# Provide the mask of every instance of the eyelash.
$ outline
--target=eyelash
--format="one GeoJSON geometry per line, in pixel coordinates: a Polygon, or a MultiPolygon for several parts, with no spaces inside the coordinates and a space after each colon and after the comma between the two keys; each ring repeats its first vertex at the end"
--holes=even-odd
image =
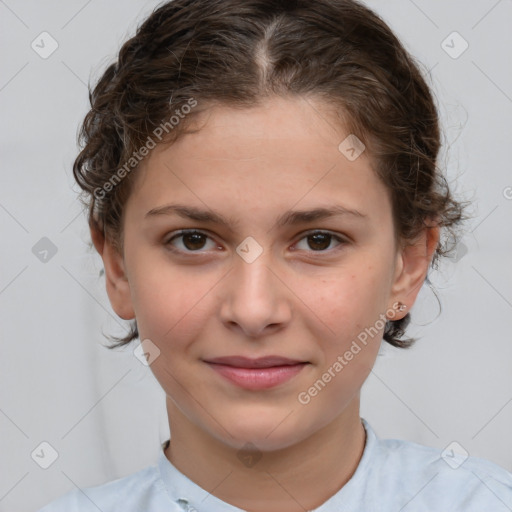
{"type": "MultiPolygon", "coordinates": [[[[204,253],[205,251],[200,250],[194,251],[177,249],[171,245],[175,239],[191,234],[196,234],[201,235],[213,240],[209,235],[201,231],[193,229],[188,230],[181,230],[171,236],[164,244],[166,246],[173,252],[184,254],[204,253]]],[[[311,236],[319,234],[326,235],[340,244],[333,249],[329,250],[308,251],[316,254],[329,253],[342,249],[344,245],[348,244],[348,241],[328,231],[318,230],[314,230],[306,233],[295,243],[297,243],[311,236]]]]}

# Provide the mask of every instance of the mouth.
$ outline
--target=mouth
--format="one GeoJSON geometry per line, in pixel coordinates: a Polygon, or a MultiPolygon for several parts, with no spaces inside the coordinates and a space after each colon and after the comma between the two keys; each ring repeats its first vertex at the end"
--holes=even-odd
{"type": "Polygon", "coordinates": [[[231,356],[211,359],[203,361],[213,370],[222,377],[239,387],[250,390],[258,390],[269,389],[285,383],[300,373],[309,362],[297,360],[276,356],[271,356],[254,359],[238,356],[231,356]]]}

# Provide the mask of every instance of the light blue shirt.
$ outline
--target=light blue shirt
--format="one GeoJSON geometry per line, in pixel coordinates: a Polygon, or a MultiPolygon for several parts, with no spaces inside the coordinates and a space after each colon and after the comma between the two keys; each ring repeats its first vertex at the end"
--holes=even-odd
{"type": "MultiPolygon", "coordinates": [[[[457,455],[457,450],[439,450],[403,440],[380,440],[366,421],[362,419],[367,435],[366,442],[362,457],[353,476],[338,492],[313,511],[315,512],[512,512],[512,473],[485,459],[457,455]]],[[[161,449],[157,464],[141,470],[129,476],[112,481],[102,485],[71,491],[44,507],[38,512],[166,512],[244,512],[240,509],[217,498],[194,483],[169,462],[161,449]]]]}

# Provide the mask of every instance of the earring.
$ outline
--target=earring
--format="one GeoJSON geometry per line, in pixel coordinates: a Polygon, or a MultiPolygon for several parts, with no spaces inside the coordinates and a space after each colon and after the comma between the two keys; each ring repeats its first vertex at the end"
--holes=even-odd
{"type": "Polygon", "coordinates": [[[408,306],[400,302],[398,302],[398,311],[400,312],[404,311],[407,307],[408,306]]]}

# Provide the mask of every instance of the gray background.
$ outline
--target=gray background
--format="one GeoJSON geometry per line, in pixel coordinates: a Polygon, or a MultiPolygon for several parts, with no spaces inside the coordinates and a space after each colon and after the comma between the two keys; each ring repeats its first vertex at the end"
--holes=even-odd
{"type": "MultiPolygon", "coordinates": [[[[0,511],[33,511],[67,490],[94,485],[127,475],[154,462],[160,443],[169,436],[163,394],[149,370],[132,355],[138,341],[124,351],[107,351],[102,332],[122,334],[124,324],[112,311],[105,292],[99,256],[87,250],[89,236],[70,168],[76,153],[76,130],[87,110],[87,82],[96,80],[122,43],[156,4],[152,1],[0,1],[1,72],[0,79],[0,124],[2,143],[0,209],[2,232],[0,275],[1,348],[0,367],[0,511]],[[49,469],[42,469],[30,455],[46,440],[59,455],[49,469]],[[45,30],[59,43],[56,51],[44,60],[30,45],[45,30]],[[41,262],[40,243],[45,236],[56,248],[41,262]]],[[[456,192],[473,201],[473,215],[456,256],[430,275],[443,309],[442,313],[432,289],[425,285],[413,309],[413,333],[422,338],[412,350],[402,351],[385,346],[363,390],[362,413],[380,437],[407,439],[443,449],[455,440],[471,455],[487,458],[512,471],[512,265],[512,174],[510,165],[512,96],[512,76],[510,64],[512,4],[510,0],[445,1],[399,0],[380,2],[366,2],[381,14],[430,73],[430,82],[438,99],[445,132],[445,146],[441,158],[456,192]],[[470,47],[454,59],[444,49],[459,53],[463,41],[446,37],[456,30],[470,47]]]]}

